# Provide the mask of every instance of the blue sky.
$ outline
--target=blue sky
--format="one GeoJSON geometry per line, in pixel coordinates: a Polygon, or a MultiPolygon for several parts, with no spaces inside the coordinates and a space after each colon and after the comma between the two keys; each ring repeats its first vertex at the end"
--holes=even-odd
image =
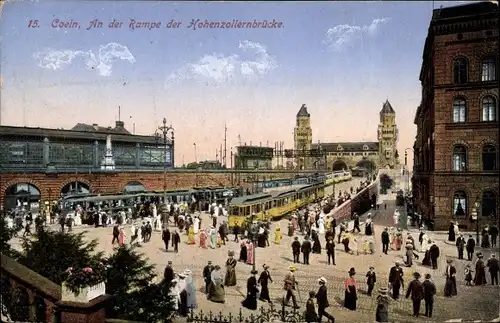
{"type": "MultiPolygon", "coordinates": [[[[246,143],[284,141],[289,148],[292,144],[295,115],[302,103],[307,104],[312,117],[314,141],[376,140],[378,114],[384,100],[389,99],[396,111],[401,136],[400,150],[412,146],[415,133],[413,117],[421,95],[419,76],[423,46],[432,12],[433,2],[419,2],[217,3],[129,1],[57,1],[7,2],[3,8],[1,24],[2,35],[0,64],[3,83],[1,102],[2,125],[10,125],[70,128],[78,122],[112,125],[117,118],[118,106],[122,106],[122,117],[129,129],[135,124],[136,133],[151,134],[164,116],[176,129],[177,143],[176,156],[185,156],[186,162],[195,158],[191,143],[197,142],[198,158],[215,159],[215,151],[223,138],[224,123],[228,124],[229,146],[238,145],[238,134],[246,143]],[[251,21],[274,20],[282,22],[282,28],[198,29],[187,28],[192,19],[213,21],[251,21]],[[161,28],[149,30],[129,28],[130,19],[148,22],[162,22],[161,28]],[[78,21],[80,29],[51,28],[54,19],[78,21]],[[101,20],[105,27],[86,30],[90,20],[101,20]],[[107,28],[112,19],[123,22],[123,28],[107,28]],[[165,26],[172,20],[182,23],[179,28],[169,29],[165,26]],[[28,28],[29,20],[39,20],[39,28],[28,28]]],[[[459,2],[435,2],[434,7],[455,5],[459,2]]]]}

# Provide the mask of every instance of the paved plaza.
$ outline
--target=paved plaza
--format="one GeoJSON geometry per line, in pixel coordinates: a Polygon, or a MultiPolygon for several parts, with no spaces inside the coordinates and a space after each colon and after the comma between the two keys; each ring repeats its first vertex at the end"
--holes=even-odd
{"type": "MultiPolygon", "coordinates": [[[[370,298],[362,292],[366,290],[365,275],[370,266],[374,266],[377,274],[376,288],[387,285],[388,273],[396,260],[402,260],[403,252],[390,251],[388,256],[381,253],[381,246],[377,245],[377,252],[372,255],[352,255],[344,253],[342,245],[336,245],[336,266],[327,266],[327,258],[324,248],[321,255],[311,254],[310,265],[297,264],[296,276],[299,284],[297,298],[303,312],[309,291],[318,289],[317,279],[323,275],[328,281],[328,286],[330,305],[329,312],[335,316],[338,322],[365,322],[375,320],[376,294],[370,298]],[[359,295],[357,311],[352,312],[342,307],[344,295],[344,283],[348,270],[352,267],[356,268],[359,295]]],[[[433,321],[442,322],[446,320],[459,318],[467,320],[490,320],[497,317],[499,312],[498,286],[469,287],[464,285],[464,267],[467,262],[457,260],[456,247],[444,243],[448,235],[437,232],[427,234],[433,239],[437,241],[441,251],[439,270],[434,270],[418,265],[411,268],[403,268],[407,283],[416,269],[423,276],[427,273],[431,274],[438,291],[435,306],[433,321]],[[458,297],[448,298],[443,296],[445,262],[447,258],[452,258],[457,269],[458,297]]],[[[198,310],[238,314],[246,292],[246,281],[253,267],[239,262],[236,268],[238,283],[236,287],[226,288],[226,304],[211,303],[205,298],[202,270],[209,260],[223,268],[229,251],[233,250],[238,258],[239,250],[239,243],[235,243],[233,234],[229,236],[230,242],[218,249],[201,249],[198,245],[186,245],[187,236],[182,232],[179,253],[165,252],[160,232],[154,232],[150,242],[144,243],[138,249],[146,255],[153,262],[160,277],[168,261],[172,260],[175,272],[191,269],[199,292],[197,296],[198,310]]],[[[276,306],[280,306],[281,299],[285,294],[283,290],[283,280],[289,265],[293,263],[291,249],[292,238],[286,236],[287,220],[282,220],[280,224],[284,235],[280,245],[274,244],[274,230],[270,236],[270,247],[256,249],[256,268],[260,272],[263,264],[269,265],[272,278],[275,282],[270,285],[270,294],[276,306]]],[[[112,252],[112,227],[102,228],[75,228],[75,232],[87,230],[87,239],[98,239],[102,250],[108,253],[112,252]]],[[[373,210],[375,226],[375,239],[379,240],[381,230],[386,226],[390,226],[395,206],[394,199],[386,200],[387,209],[373,210]]],[[[400,322],[411,322],[425,319],[411,319],[411,300],[393,301],[390,306],[391,320],[396,319],[400,322]]],[[[335,191],[346,190],[358,183],[354,181],[338,184],[335,191]]],[[[212,223],[207,214],[202,214],[202,226],[208,228],[212,223]]],[[[482,250],[486,257],[490,256],[492,250],[482,250]]],[[[243,308],[242,313],[248,315],[252,312],[243,308]]],[[[418,241],[418,232],[414,230],[414,238],[418,241]]],[[[269,307],[264,303],[260,302],[259,306],[269,307]]],[[[322,248],[326,242],[321,238],[322,248]]],[[[126,242],[131,240],[127,235],[126,242]]],[[[130,234],[126,227],[126,235],[130,234]]]]}

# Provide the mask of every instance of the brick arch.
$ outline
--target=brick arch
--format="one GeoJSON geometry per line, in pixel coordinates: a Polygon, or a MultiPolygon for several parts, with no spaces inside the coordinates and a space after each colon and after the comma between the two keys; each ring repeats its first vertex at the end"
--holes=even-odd
{"type": "Polygon", "coordinates": [[[61,193],[63,188],[67,185],[71,183],[78,182],[82,183],[88,186],[89,188],[89,192],[91,193],[93,192],[93,188],[91,182],[82,177],[78,177],[76,178],[68,179],[62,182],[60,186],[59,187],[59,192],[57,193],[61,193]]]}
{"type": "Polygon", "coordinates": [[[21,184],[25,183],[30,184],[34,186],[39,190],[41,195],[43,194],[42,184],[38,182],[27,177],[22,177],[20,178],[12,179],[1,186],[1,191],[2,195],[5,195],[6,190],[12,186],[17,184],[21,184]]]}
{"type": "Polygon", "coordinates": [[[344,167],[347,169],[349,169],[349,165],[348,164],[345,160],[338,158],[339,159],[335,159],[331,165],[332,165],[332,171],[340,170],[342,169],[335,169],[335,166],[342,166],[342,164],[346,166],[344,167]]]}
{"type": "Polygon", "coordinates": [[[478,144],[478,148],[482,149],[485,145],[493,145],[497,150],[498,148],[498,144],[496,140],[489,138],[485,139],[484,139],[478,144]]]}
{"type": "Polygon", "coordinates": [[[451,62],[451,65],[449,69],[451,83],[453,83],[454,71],[454,64],[455,60],[462,58],[465,59],[466,63],[467,78],[471,77],[470,76],[471,63],[471,59],[465,53],[461,52],[457,52],[452,58],[450,64],[451,62]]]}
{"type": "Polygon", "coordinates": [[[453,151],[453,146],[461,145],[465,146],[467,150],[467,154],[469,153],[469,149],[471,149],[470,145],[465,141],[463,140],[455,140],[451,143],[450,148],[451,153],[453,151]]]}
{"type": "MultiPolygon", "coordinates": [[[[150,189],[147,184],[147,181],[142,180],[138,179],[134,179],[132,180],[124,180],[120,181],[119,186],[119,188],[123,191],[128,184],[131,183],[135,183],[133,182],[140,184],[144,186],[147,191],[150,191],[150,189]]],[[[167,181],[168,183],[168,179],[167,177],[167,181]]]]}
{"type": "Polygon", "coordinates": [[[495,105],[496,109],[497,117],[498,120],[499,104],[499,98],[497,94],[491,90],[485,90],[480,93],[478,101],[479,111],[479,119],[482,120],[483,103],[483,99],[486,97],[492,97],[494,100],[495,105]]]}
{"type": "MultiPolygon", "coordinates": [[[[498,186],[494,186],[492,187],[484,188],[480,190],[479,196],[481,203],[481,212],[482,212],[482,206],[483,194],[486,192],[493,192],[495,196],[496,205],[496,209],[498,210],[499,202],[500,200],[498,186]]],[[[496,214],[496,218],[498,218],[498,216],[500,215],[496,214]]],[[[482,213],[481,213],[481,216],[485,216],[482,213]]]]}
{"type": "Polygon", "coordinates": [[[461,98],[465,100],[467,105],[469,101],[470,100],[468,96],[465,92],[461,91],[458,91],[453,94],[452,104],[455,99],[459,99],[461,98]]]}

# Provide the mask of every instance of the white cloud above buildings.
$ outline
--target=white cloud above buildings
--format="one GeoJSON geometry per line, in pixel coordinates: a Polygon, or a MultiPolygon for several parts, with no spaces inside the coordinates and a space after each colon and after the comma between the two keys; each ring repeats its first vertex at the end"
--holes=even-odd
{"type": "Polygon", "coordinates": [[[328,29],[326,32],[326,38],[323,42],[331,49],[335,51],[341,51],[363,38],[375,35],[379,28],[387,23],[391,18],[376,18],[368,25],[350,25],[346,24],[338,25],[328,29]]]}
{"type": "Polygon", "coordinates": [[[210,81],[218,85],[228,82],[238,77],[246,78],[265,75],[272,70],[278,67],[278,65],[275,57],[268,53],[267,47],[257,42],[245,40],[239,43],[238,49],[239,53],[227,55],[219,53],[207,54],[195,62],[186,64],[168,75],[165,85],[166,87],[184,80],[210,81]]]}
{"type": "Polygon", "coordinates": [[[101,45],[97,52],[90,50],[85,51],[68,49],[60,50],[49,48],[33,54],[33,58],[38,61],[38,66],[42,68],[51,69],[55,71],[63,69],[77,61],[77,58],[82,58],[86,69],[96,71],[102,76],[108,76],[112,74],[112,68],[114,63],[118,60],[125,60],[131,63],[135,63],[135,58],[130,51],[127,46],[116,43],[109,43],[106,45],[101,45]]]}

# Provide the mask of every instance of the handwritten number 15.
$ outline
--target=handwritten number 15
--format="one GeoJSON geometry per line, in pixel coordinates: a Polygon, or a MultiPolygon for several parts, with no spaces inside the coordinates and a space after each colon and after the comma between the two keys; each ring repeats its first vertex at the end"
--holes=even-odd
{"type": "Polygon", "coordinates": [[[28,28],[38,28],[39,26],[38,20],[30,20],[28,26],[28,28]]]}

